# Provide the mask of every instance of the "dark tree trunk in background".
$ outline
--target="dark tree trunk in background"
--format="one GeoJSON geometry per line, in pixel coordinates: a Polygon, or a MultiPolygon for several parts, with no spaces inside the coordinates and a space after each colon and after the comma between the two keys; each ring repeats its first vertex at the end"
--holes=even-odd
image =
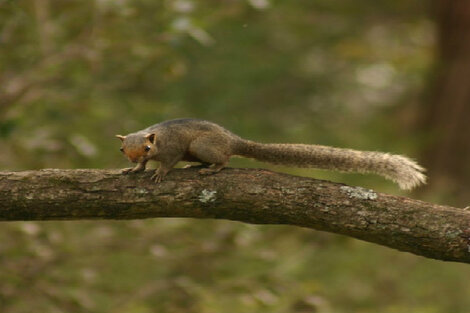
{"type": "Polygon", "coordinates": [[[429,170],[430,188],[447,191],[453,198],[454,203],[470,203],[470,191],[469,187],[470,177],[470,0],[436,0],[435,14],[437,26],[437,65],[434,79],[432,83],[429,100],[425,105],[423,110],[426,134],[429,134],[430,144],[423,158],[429,170]]]}

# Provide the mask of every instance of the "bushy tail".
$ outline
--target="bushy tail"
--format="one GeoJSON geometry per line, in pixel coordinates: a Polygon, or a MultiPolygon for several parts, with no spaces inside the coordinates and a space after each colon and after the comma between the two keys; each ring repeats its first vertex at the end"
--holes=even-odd
{"type": "Polygon", "coordinates": [[[336,170],[345,172],[374,173],[380,175],[397,183],[401,189],[405,189],[409,190],[426,182],[426,177],[423,173],[425,169],[412,160],[404,156],[378,152],[362,151],[317,145],[293,144],[264,144],[246,140],[242,140],[236,145],[234,154],[255,159],[266,162],[298,167],[309,167],[323,169],[336,170]]]}

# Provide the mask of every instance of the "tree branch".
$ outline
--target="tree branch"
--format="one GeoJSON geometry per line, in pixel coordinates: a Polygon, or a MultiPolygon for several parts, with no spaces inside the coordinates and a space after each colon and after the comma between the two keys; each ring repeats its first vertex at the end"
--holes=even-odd
{"type": "Polygon", "coordinates": [[[0,172],[0,221],[42,220],[117,219],[128,219],[162,217],[181,217],[225,219],[257,224],[288,224],[341,234],[435,259],[470,263],[470,211],[462,209],[437,205],[402,197],[378,193],[358,187],[351,187],[334,183],[262,170],[244,169],[225,169],[216,175],[200,176],[195,169],[173,170],[160,185],[150,181],[151,172],[123,176],[116,170],[49,170],[14,172],[0,172]]]}

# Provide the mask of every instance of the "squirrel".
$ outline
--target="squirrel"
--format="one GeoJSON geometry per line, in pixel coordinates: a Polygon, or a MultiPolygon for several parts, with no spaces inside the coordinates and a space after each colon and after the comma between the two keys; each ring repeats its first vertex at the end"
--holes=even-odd
{"type": "Polygon", "coordinates": [[[155,160],[160,162],[160,167],[155,172],[151,179],[157,183],[161,182],[164,177],[179,161],[198,162],[205,168],[200,169],[199,174],[211,174],[219,172],[226,166],[231,156],[241,156],[271,163],[304,168],[315,168],[341,171],[345,172],[374,173],[382,176],[397,183],[401,189],[409,190],[426,182],[425,169],[414,161],[404,156],[380,152],[362,151],[318,145],[281,143],[282,144],[265,144],[243,139],[219,125],[208,121],[197,119],[176,119],[159,123],[142,130],[125,136],[115,135],[123,142],[120,149],[131,162],[137,163],[136,167],[123,169],[122,174],[144,171],[148,160],[155,160]]]}

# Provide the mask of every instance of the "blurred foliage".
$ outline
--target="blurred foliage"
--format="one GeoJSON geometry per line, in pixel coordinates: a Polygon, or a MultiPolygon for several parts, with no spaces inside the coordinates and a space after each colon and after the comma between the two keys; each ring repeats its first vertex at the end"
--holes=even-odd
{"type": "MultiPolygon", "coordinates": [[[[315,143],[416,155],[420,147],[420,134],[409,135],[417,104],[432,61],[434,36],[426,2],[371,0],[268,1],[112,0],[77,1],[37,0],[13,1],[0,0],[0,142],[3,146],[0,163],[4,170],[89,167],[114,168],[127,166],[114,134],[131,132],[166,119],[194,116],[218,122],[241,136],[265,142],[292,142],[315,143]]],[[[133,313],[162,312],[404,312],[467,312],[470,305],[468,280],[470,272],[464,265],[436,262],[343,237],[284,226],[252,226],[233,222],[162,219],[147,221],[113,222],[58,222],[2,224],[0,238],[0,312],[103,312],[133,313]]],[[[233,160],[232,166],[265,167],[376,188],[383,191],[396,192],[396,186],[375,177],[275,167],[247,160],[233,160]]]]}

